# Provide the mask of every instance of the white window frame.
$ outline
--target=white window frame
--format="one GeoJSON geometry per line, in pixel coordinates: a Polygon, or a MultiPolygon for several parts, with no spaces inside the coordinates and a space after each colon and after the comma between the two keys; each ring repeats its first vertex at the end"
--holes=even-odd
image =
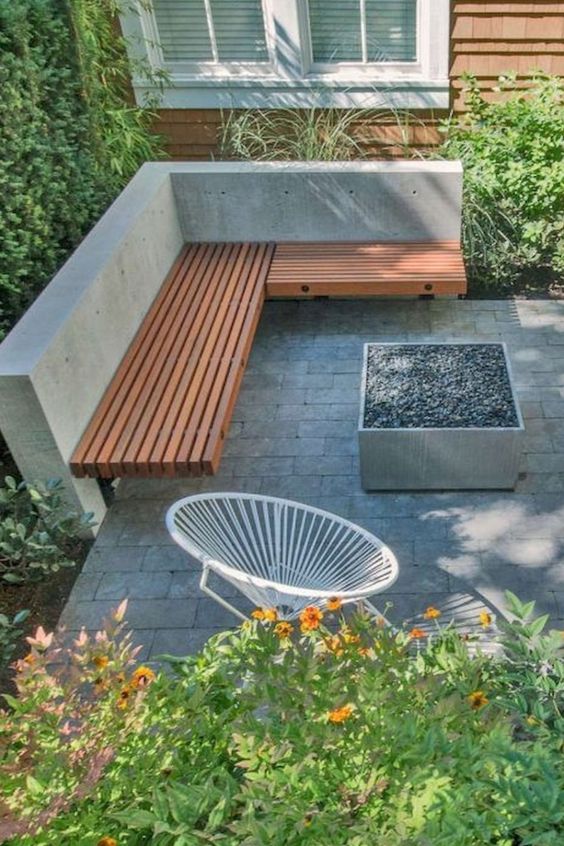
{"type": "MultiPolygon", "coordinates": [[[[417,60],[412,62],[359,63],[355,62],[315,64],[312,59],[307,0],[262,0],[267,48],[271,60],[264,62],[202,62],[166,64],[158,43],[158,30],[153,12],[138,2],[137,11],[128,11],[121,16],[122,27],[132,58],[148,60],[154,69],[163,69],[169,72],[172,84],[164,87],[160,108],[240,108],[334,106],[343,107],[447,108],[449,104],[449,20],[450,0],[418,0],[417,41],[417,60]]],[[[155,93],[155,88],[139,75],[134,75],[133,86],[138,103],[155,93]]]]}

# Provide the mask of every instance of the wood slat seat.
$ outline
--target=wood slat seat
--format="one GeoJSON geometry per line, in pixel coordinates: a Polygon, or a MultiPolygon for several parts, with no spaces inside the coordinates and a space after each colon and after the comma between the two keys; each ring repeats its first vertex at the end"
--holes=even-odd
{"type": "Polygon", "coordinates": [[[101,477],[198,475],[215,472],[220,459],[225,431],[228,426],[264,300],[266,277],[274,249],[272,244],[226,244],[189,244],[180,254],[101,400],[71,459],[71,470],[75,476],[101,477]]]}
{"type": "Polygon", "coordinates": [[[335,243],[309,242],[277,244],[267,280],[267,297],[352,296],[450,294],[465,294],[467,289],[465,270],[460,243],[455,241],[435,242],[357,242],[335,243]]]}

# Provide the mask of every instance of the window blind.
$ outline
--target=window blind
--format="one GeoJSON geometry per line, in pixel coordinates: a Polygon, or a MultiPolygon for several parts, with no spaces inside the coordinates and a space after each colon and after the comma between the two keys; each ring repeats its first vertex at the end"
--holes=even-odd
{"type": "Polygon", "coordinates": [[[245,61],[260,62],[268,60],[261,0],[208,0],[207,4],[202,0],[152,0],[163,58],[168,62],[245,61]]]}
{"type": "Polygon", "coordinates": [[[415,61],[417,51],[416,42],[417,0],[309,0],[309,15],[312,49],[314,62],[382,62],[415,61]]]}

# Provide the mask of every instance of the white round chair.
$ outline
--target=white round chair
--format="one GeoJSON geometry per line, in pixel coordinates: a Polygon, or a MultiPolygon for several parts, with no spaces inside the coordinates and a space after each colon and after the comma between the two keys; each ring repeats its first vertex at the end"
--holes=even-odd
{"type": "Polygon", "coordinates": [[[295,618],[308,605],[323,606],[330,597],[337,596],[344,603],[360,602],[376,614],[380,612],[366,599],[390,587],[397,578],[399,569],[395,556],[381,540],[348,520],[314,507],[275,497],[234,493],[211,493],[186,497],[174,503],[167,512],[166,523],[171,536],[183,549],[203,564],[200,586],[204,592],[240,618],[248,619],[207,585],[210,569],[235,586],[257,607],[276,608],[285,619],[295,618]]]}

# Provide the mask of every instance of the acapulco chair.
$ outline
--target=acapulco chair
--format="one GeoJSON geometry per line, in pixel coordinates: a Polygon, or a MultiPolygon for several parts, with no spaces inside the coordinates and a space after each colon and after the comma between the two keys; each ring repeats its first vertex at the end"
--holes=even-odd
{"type": "Polygon", "coordinates": [[[344,603],[360,602],[376,615],[380,613],[366,598],[390,588],[398,576],[398,563],[392,551],[379,539],[362,528],[338,516],[310,506],[280,498],[241,493],[210,493],[189,496],[174,503],[167,512],[166,523],[171,536],[183,549],[202,563],[201,590],[240,618],[248,618],[208,586],[208,574],[213,571],[232,584],[257,607],[275,607],[287,620],[296,617],[307,605],[324,605],[330,597],[337,596],[344,603]]]}

